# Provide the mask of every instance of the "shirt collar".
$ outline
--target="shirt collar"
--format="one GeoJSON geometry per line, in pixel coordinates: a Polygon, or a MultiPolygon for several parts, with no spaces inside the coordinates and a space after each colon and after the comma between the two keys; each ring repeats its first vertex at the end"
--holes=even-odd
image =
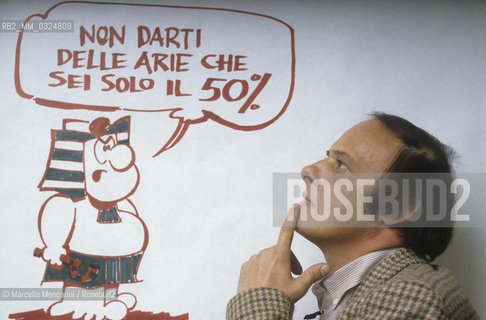
{"type": "MultiPolygon", "coordinates": [[[[381,250],[368,253],[356,259],[337,270],[314,284],[311,291],[319,298],[325,295],[330,295],[333,302],[334,301],[339,302],[345,293],[350,289],[360,284],[372,269],[390,254],[402,248],[391,248],[389,249],[381,250]]],[[[338,303],[334,304],[334,308],[336,307],[338,303]]]]}

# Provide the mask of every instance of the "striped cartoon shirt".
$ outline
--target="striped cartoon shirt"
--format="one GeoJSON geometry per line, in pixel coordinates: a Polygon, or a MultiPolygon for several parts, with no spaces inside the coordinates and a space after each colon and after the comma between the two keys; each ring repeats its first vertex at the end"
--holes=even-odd
{"type": "MultiPolygon", "coordinates": [[[[85,141],[98,138],[91,133],[89,128],[90,122],[79,120],[64,119],[62,130],[51,130],[51,148],[45,172],[41,181],[38,186],[41,191],[56,191],[66,195],[75,200],[82,198],[86,195],[84,164],[84,149],[85,141]]],[[[129,145],[129,117],[123,117],[108,128],[106,134],[114,137],[114,141],[118,144],[125,144],[129,145]]]]}

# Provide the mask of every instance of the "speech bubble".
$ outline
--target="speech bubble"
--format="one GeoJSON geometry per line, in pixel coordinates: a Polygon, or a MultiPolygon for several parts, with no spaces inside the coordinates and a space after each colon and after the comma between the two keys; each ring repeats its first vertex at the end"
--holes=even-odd
{"type": "Polygon", "coordinates": [[[15,84],[18,95],[46,107],[69,109],[83,109],[106,112],[122,110],[128,112],[164,112],[178,121],[177,129],[154,156],[174,147],[182,138],[190,126],[210,119],[229,128],[245,131],[260,130],[275,122],[287,109],[293,93],[295,72],[294,31],[287,23],[274,17],[262,14],[229,9],[148,4],[67,1],[54,5],[42,14],[33,14],[25,20],[17,41],[15,69],[15,84]]]}

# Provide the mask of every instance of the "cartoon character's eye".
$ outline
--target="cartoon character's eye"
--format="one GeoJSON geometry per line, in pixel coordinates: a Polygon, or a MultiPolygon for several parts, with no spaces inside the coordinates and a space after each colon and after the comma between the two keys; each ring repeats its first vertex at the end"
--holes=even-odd
{"type": "Polygon", "coordinates": [[[95,159],[96,159],[98,163],[103,164],[107,162],[106,152],[105,147],[106,146],[102,141],[98,140],[95,143],[94,147],[94,151],[95,159]]]}
{"type": "Polygon", "coordinates": [[[95,157],[97,161],[101,164],[105,164],[110,157],[109,156],[110,151],[114,148],[115,144],[113,137],[109,137],[108,139],[103,141],[104,140],[99,139],[95,142],[94,149],[95,157]]]}

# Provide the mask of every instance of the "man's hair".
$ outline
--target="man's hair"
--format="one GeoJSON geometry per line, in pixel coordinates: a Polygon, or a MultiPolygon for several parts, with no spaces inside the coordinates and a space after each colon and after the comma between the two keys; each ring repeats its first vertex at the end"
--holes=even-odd
{"type": "MultiPolygon", "coordinates": [[[[451,163],[454,156],[454,151],[448,146],[442,143],[436,138],[424,130],[416,126],[410,122],[400,117],[380,112],[375,112],[371,114],[372,118],[378,120],[384,125],[404,143],[403,147],[399,150],[397,155],[389,167],[386,171],[390,173],[417,173],[424,174],[447,173],[441,176],[448,182],[452,181],[452,168],[451,163]]],[[[427,227],[427,221],[423,218],[418,225],[414,224],[400,223],[395,226],[398,233],[404,240],[404,246],[409,248],[417,255],[427,260],[431,261],[444,252],[449,244],[453,234],[452,222],[450,220],[450,209],[454,203],[454,196],[447,192],[446,215],[446,219],[449,219],[444,226],[438,227],[427,227]]],[[[426,201],[437,201],[434,197],[426,201]]],[[[447,190],[451,184],[447,183],[447,190]]],[[[415,201],[420,202],[417,198],[415,201]]]]}

